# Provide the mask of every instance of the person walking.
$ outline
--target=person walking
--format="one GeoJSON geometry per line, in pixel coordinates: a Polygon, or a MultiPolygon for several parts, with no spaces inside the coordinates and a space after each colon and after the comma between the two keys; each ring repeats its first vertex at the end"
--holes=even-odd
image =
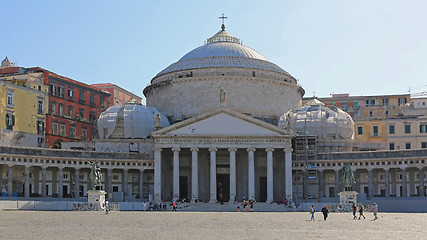
{"type": "Polygon", "coordinates": [[[354,202],[352,207],[353,215],[353,220],[357,219],[356,213],[357,211],[357,207],[355,203],[354,202]]]}
{"type": "Polygon", "coordinates": [[[253,212],[254,204],[254,200],[250,200],[250,212],[253,212]]]}
{"type": "Polygon", "coordinates": [[[143,211],[147,211],[147,204],[144,200],[143,205],[143,211]]]}
{"type": "Polygon", "coordinates": [[[174,201],[173,204],[173,211],[176,211],[176,201],[174,201]]]}
{"type": "Polygon", "coordinates": [[[329,211],[328,210],[326,205],[324,205],[324,206],[321,211],[322,211],[324,218],[325,222],[328,216],[329,211]]]}
{"type": "Polygon", "coordinates": [[[241,203],[237,202],[237,212],[240,212],[240,204],[241,203]]]}
{"type": "Polygon", "coordinates": [[[316,220],[314,218],[315,208],[313,204],[310,210],[311,218],[310,220],[316,220]]]}
{"type": "Polygon", "coordinates": [[[109,207],[109,202],[107,199],[105,202],[105,211],[107,215],[109,211],[110,210],[109,207]]]}
{"type": "Polygon", "coordinates": [[[359,205],[359,218],[357,219],[361,219],[362,215],[364,220],[365,218],[365,216],[363,214],[363,207],[361,203],[359,205]]]}
{"type": "Polygon", "coordinates": [[[372,210],[374,217],[373,221],[374,219],[374,221],[378,219],[377,214],[378,210],[378,206],[377,203],[374,203],[373,208],[372,206],[372,210]]]}

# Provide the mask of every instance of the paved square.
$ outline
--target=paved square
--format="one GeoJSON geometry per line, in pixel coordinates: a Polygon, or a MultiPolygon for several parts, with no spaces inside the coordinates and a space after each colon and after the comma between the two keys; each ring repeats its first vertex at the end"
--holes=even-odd
{"type": "Polygon", "coordinates": [[[427,239],[427,214],[399,213],[380,213],[378,221],[370,221],[373,217],[371,213],[366,213],[367,218],[363,220],[352,220],[352,213],[331,213],[327,221],[322,221],[322,213],[316,213],[316,221],[309,221],[309,213],[293,212],[282,213],[204,212],[111,212],[107,215],[102,212],[49,212],[1,211],[0,216],[0,239],[389,239],[427,239]]]}

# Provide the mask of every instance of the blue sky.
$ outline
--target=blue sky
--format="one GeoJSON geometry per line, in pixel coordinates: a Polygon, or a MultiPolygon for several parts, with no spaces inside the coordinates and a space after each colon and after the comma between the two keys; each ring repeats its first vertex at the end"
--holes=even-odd
{"type": "Polygon", "coordinates": [[[24,67],[40,66],[61,75],[90,84],[111,82],[142,96],[142,90],[156,74],[193,49],[203,44],[205,40],[220,30],[221,21],[218,17],[223,13],[228,17],[226,21],[227,31],[242,40],[243,44],[256,50],[294,76],[306,91],[306,96],[326,97],[333,93],[348,93],[355,95],[395,94],[427,90],[427,1],[369,0],[324,0],[232,1],[22,1],[0,0],[0,14],[2,21],[0,36],[0,59],[8,56],[10,60],[24,67]]]}

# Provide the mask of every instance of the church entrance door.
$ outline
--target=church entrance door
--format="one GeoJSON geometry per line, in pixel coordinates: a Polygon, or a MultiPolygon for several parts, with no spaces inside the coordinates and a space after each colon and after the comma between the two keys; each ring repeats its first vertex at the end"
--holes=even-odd
{"type": "Polygon", "coordinates": [[[217,174],[217,198],[218,202],[228,202],[230,197],[230,178],[229,174],[217,174]]]}
{"type": "Polygon", "coordinates": [[[267,177],[260,177],[259,180],[259,197],[259,201],[262,202],[266,202],[267,198],[267,177]]]}
{"type": "Polygon", "coordinates": [[[187,197],[188,191],[188,187],[187,182],[188,180],[187,176],[180,176],[179,179],[179,193],[180,199],[184,199],[188,200],[188,195],[187,197]]]}

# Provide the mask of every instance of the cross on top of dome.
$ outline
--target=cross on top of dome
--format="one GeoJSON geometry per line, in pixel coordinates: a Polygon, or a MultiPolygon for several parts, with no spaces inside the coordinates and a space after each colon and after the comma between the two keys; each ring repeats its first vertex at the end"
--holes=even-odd
{"type": "Polygon", "coordinates": [[[222,19],[222,24],[221,28],[222,30],[218,32],[213,36],[211,38],[207,39],[207,44],[211,43],[220,42],[229,42],[234,43],[241,44],[241,43],[240,39],[237,38],[225,31],[225,26],[224,22],[227,17],[223,16],[225,15],[223,13],[221,17],[218,18],[222,19]]]}
{"type": "Polygon", "coordinates": [[[227,17],[224,16],[224,14],[223,12],[221,17],[218,18],[222,19],[222,26],[221,27],[223,32],[225,30],[225,26],[224,22],[227,17]]]}

